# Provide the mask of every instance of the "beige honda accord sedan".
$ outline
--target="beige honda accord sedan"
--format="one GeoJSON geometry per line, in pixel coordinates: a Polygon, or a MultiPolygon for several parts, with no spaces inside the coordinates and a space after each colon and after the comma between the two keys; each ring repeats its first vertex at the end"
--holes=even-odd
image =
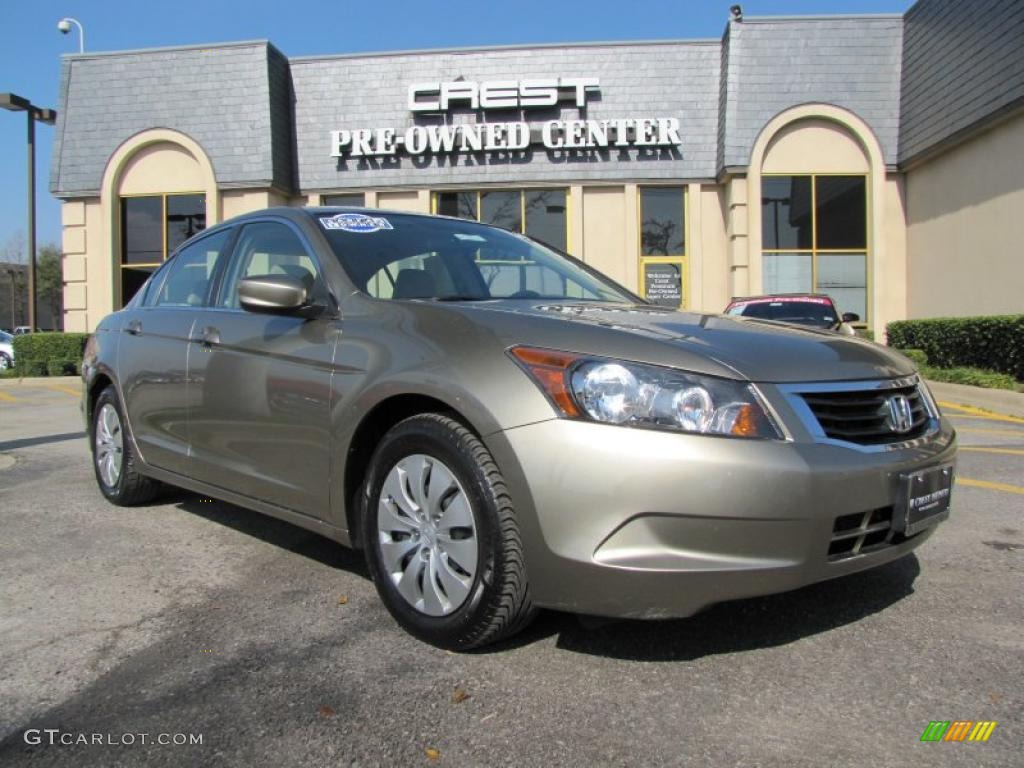
{"type": "Polygon", "coordinates": [[[272,515],[363,550],[381,598],[398,623],[418,638],[445,648],[464,649],[494,642],[521,629],[541,607],[605,616],[647,618],[686,617],[715,602],[778,592],[888,563],[921,545],[948,515],[956,449],[954,432],[906,357],[865,340],[763,320],[673,311],[647,303],[586,265],[518,234],[465,220],[364,209],[280,208],[244,215],[204,231],[180,247],[124,308],[103,319],[85,350],[85,410],[99,489],[114,504],[142,504],[165,482],[272,515]]]}

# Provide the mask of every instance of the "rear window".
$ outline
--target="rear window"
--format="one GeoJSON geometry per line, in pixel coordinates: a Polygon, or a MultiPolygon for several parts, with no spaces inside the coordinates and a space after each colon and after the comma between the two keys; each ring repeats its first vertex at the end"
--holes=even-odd
{"type": "Polygon", "coordinates": [[[468,221],[381,212],[366,213],[322,211],[312,213],[341,264],[358,288],[379,299],[483,300],[490,299],[535,299],[632,303],[638,300],[632,294],[579,262],[516,233],[468,221]]]}
{"type": "Polygon", "coordinates": [[[775,301],[771,300],[761,300],[739,303],[727,309],[727,314],[814,326],[829,327],[839,322],[833,305],[819,301],[805,301],[788,299],[775,301]]]}

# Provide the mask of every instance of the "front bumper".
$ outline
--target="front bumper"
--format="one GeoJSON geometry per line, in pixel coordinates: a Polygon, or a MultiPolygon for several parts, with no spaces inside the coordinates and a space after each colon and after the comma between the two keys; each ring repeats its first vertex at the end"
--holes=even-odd
{"type": "Polygon", "coordinates": [[[906,539],[898,535],[866,554],[829,558],[836,517],[892,508],[899,498],[901,473],[955,461],[956,441],[952,428],[944,419],[936,433],[907,447],[875,453],[808,441],[782,442],[705,437],[556,419],[491,434],[486,440],[506,478],[520,520],[532,597],[541,606],[581,613],[619,617],[660,618],[690,616],[711,603],[784,591],[880,565],[907,554],[931,536],[934,526],[906,539]]]}

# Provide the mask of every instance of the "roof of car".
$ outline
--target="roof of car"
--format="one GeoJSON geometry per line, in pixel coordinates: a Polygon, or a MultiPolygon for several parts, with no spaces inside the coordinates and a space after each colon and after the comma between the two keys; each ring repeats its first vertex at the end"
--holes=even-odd
{"type": "Polygon", "coordinates": [[[827,303],[835,307],[835,302],[829,295],[817,293],[781,293],[743,297],[734,297],[730,299],[729,306],[740,304],[745,304],[764,303],[776,301],[783,302],[792,302],[802,300],[812,303],[823,304],[827,303]]]}
{"type": "Polygon", "coordinates": [[[771,300],[777,298],[819,298],[832,300],[828,294],[808,292],[793,292],[791,293],[781,293],[746,296],[734,296],[729,300],[733,302],[740,301],[747,301],[759,299],[771,300]]]}

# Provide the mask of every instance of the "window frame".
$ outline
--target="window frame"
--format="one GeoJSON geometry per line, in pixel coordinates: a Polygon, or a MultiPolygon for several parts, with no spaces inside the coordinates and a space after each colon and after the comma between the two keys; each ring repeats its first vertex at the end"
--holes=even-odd
{"type": "Polygon", "coordinates": [[[203,230],[203,234],[195,239],[191,238],[180,246],[162,262],[140,292],[139,309],[154,310],[199,309],[213,309],[212,301],[219,291],[220,283],[226,266],[231,259],[239,228],[234,225],[224,226],[216,225],[207,230],[203,230]],[[190,247],[221,233],[226,233],[227,237],[222,248],[203,303],[200,307],[183,307],[172,305],[160,305],[151,303],[150,296],[158,294],[173,268],[174,261],[186,246],[190,247]]]}
{"type": "Polygon", "coordinates": [[[646,264],[670,264],[679,266],[681,278],[681,301],[676,309],[686,310],[690,304],[689,297],[690,292],[689,257],[690,233],[689,208],[690,184],[666,183],[664,184],[642,184],[637,186],[636,197],[637,246],[638,286],[638,293],[645,301],[649,301],[646,292],[646,282],[644,268],[646,264]],[[682,189],[683,253],[660,256],[644,256],[643,251],[643,193],[645,189],[682,189]]]}
{"type": "MultiPolygon", "coordinates": [[[[151,269],[151,276],[178,251],[168,253],[167,226],[168,205],[166,198],[180,196],[200,196],[204,198],[205,218],[209,219],[209,209],[206,190],[193,190],[191,191],[124,194],[117,194],[117,269],[116,292],[117,300],[123,309],[132,300],[124,301],[124,269],[140,270],[151,269]],[[125,218],[123,200],[161,197],[161,258],[159,262],[125,263],[125,218]]],[[[148,289],[146,283],[152,284],[150,276],[140,290],[148,289]]],[[[203,232],[212,227],[208,225],[199,231],[203,232]]]]}
{"type": "Polygon", "coordinates": [[[319,205],[325,207],[354,207],[363,208],[367,207],[366,202],[366,193],[359,191],[336,191],[334,192],[323,192],[319,194],[319,205]],[[357,205],[341,205],[334,203],[327,202],[327,198],[337,196],[355,197],[357,196],[362,198],[362,202],[357,205]]]}
{"type": "Polygon", "coordinates": [[[219,270],[206,309],[212,311],[253,314],[240,307],[231,307],[222,305],[231,277],[234,273],[235,265],[241,257],[238,245],[245,227],[254,224],[271,223],[284,225],[295,234],[306,251],[307,255],[317,268],[319,280],[327,294],[336,302],[336,297],[327,278],[323,263],[316,249],[298,226],[288,219],[269,216],[262,216],[233,223],[233,232],[228,244],[228,259],[222,259],[223,265],[219,270]]]}
{"type": "MultiPolygon", "coordinates": [[[[762,216],[761,233],[761,269],[762,291],[766,290],[764,284],[764,256],[772,254],[806,254],[811,256],[811,282],[810,293],[827,293],[818,286],[819,265],[818,255],[863,255],[865,262],[865,316],[852,325],[859,328],[867,328],[873,315],[872,299],[872,233],[871,178],[868,172],[802,172],[796,173],[772,172],[761,174],[761,187],[758,200],[762,216]],[[767,178],[793,178],[804,177],[810,179],[811,195],[811,248],[766,248],[764,243],[763,224],[763,180],[767,178]],[[852,248],[836,249],[818,248],[818,232],[817,181],[818,177],[854,177],[863,179],[864,185],[865,227],[863,248],[852,248]]],[[[840,307],[840,311],[849,311],[849,308],[840,307]]]]}
{"type": "MultiPolygon", "coordinates": [[[[529,237],[527,230],[526,203],[526,195],[531,192],[546,191],[557,191],[564,192],[565,198],[565,226],[566,240],[564,249],[556,245],[543,243],[547,247],[563,253],[571,253],[572,235],[571,194],[571,187],[567,186],[545,186],[511,188],[505,187],[486,188],[471,187],[452,189],[432,190],[431,195],[431,213],[439,216],[439,197],[443,194],[463,194],[470,193],[475,194],[476,200],[475,204],[476,218],[464,220],[495,226],[481,220],[482,204],[481,195],[485,193],[517,193],[520,199],[519,206],[520,226],[516,233],[529,237]]],[[[464,218],[457,216],[453,218],[464,218]]]]}

